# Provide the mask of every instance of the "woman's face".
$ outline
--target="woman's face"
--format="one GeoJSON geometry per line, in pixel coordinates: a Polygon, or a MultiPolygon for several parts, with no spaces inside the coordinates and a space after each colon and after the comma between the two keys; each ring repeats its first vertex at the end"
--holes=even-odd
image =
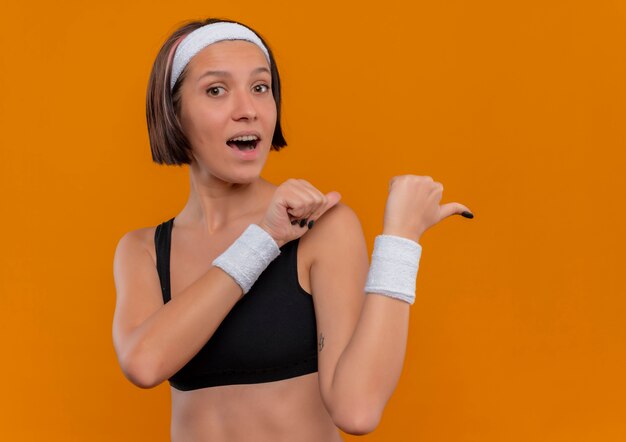
{"type": "Polygon", "coordinates": [[[192,166],[223,181],[234,183],[250,183],[259,176],[270,149],[277,116],[276,106],[271,89],[271,74],[268,62],[263,52],[255,44],[245,41],[234,40],[215,43],[208,46],[191,59],[187,66],[187,73],[181,85],[181,96],[180,121],[184,132],[191,144],[194,160],[192,166]],[[231,140],[242,136],[246,137],[237,144],[231,140]],[[256,145],[252,150],[244,149],[245,144],[256,145]]]}

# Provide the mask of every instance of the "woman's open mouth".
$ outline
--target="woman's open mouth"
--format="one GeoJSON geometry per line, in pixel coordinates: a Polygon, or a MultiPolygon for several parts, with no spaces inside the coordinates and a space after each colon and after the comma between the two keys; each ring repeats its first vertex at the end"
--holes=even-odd
{"type": "Polygon", "coordinates": [[[259,136],[255,135],[245,135],[241,136],[235,137],[225,142],[239,158],[245,160],[253,160],[258,157],[258,151],[256,150],[260,142],[259,136]]]}
{"type": "Polygon", "coordinates": [[[231,148],[235,148],[241,151],[249,151],[254,150],[257,146],[260,140],[256,135],[247,135],[245,136],[236,137],[232,139],[227,141],[227,143],[231,148]]]}

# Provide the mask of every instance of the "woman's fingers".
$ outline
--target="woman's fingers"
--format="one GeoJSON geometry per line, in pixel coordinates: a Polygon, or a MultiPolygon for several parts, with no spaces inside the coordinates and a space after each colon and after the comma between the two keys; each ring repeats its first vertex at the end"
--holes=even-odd
{"type": "Polygon", "coordinates": [[[444,219],[450,216],[455,214],[459,214],[467,218],[473,218],[473,214],[470,209],[463,205],[459,203],[455,202],[450,202],[452,203],[447,203],[440,206],[440,219],[444,219]]]}
{"type": "Polygon", "coordinates": [[[429,176],[408,175],[394,176],[390,181],[389,192],[385,209],[384,224],[384,231],[418,241],[422,234],[431,227],[453,214],[460,214],[467,218],[474,218],[471,210],[464,205],[456,202],[441,204],[442,195],[444,190],[444,185],[429,176]]]}
{"type": "Polygon", "coordinates": [[[326,204],[323,209],[320,215],[324,213],[328,210],[333,207],[340,201],[342,197],[340,193],[336,191],[333,191],[327,194],[326,195],[326,204]]]}
{"type": "Polygon", "coordinates": [[[315,211],[313,211],[307,219],[306,225],[310,228],[312,228],[315,221],[322,217],[324,213],[334,206],[339,202],[341,198],[341,193],[333,191],[323,196],[323,203],[319,205],[315,211]]]}
{"type": "Polygon", "coordinates": [[[294,191],[297,191],[301,204],[298,211],[295,209],[289,212],[295,219],[291,220],[291,225],[297,225],[302,228],[306,226],[311,229],[315,221],[319,219],[325,212],[338,203],[341,198],[341,195],[336,190],[325,195],[307,181],[300,179],[294,183],[294,191]]]}

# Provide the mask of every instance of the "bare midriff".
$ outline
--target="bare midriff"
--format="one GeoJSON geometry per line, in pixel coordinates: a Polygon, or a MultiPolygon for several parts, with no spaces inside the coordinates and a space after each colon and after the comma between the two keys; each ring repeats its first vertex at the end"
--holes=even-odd
{"type": "Polygon", "coordinates": [[[172,442],[266,442],[343,442],[340,432],[332,420],[320,396],[318,376],[318,372],[297,377],[268,383],[219,386],[187,391],[181,391],[171,388],[172,404],[171,438],[172,442]]]}

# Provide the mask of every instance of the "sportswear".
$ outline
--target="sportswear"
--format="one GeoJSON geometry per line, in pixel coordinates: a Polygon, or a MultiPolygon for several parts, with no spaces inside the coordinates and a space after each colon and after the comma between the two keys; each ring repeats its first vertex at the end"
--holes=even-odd
{"type": "MultiPolygon", "coordinates": [[[[221,385],[263,383],[296,377],[318,371],[315,312],[312,296],[299,285],[297,270],[297,258],[299,238],[280,246],[280,255],[270,263],[253,285],[248,293],[237,302],[208,341],[191,360],[169,379],[170,386],[185,391],[221,385]]],[[[170,263],[171,235],[174,224],[173,218],[157,226],[155,233],[155,244],[158,270],[164,304],[171,300],[170,284],[170,263]]]]}

